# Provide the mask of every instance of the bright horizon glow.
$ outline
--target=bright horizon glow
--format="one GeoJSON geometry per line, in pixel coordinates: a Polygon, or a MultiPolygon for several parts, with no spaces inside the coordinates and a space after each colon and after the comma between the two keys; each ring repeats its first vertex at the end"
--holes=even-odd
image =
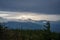
{"type": "Polygon", "coordinates": [[[0,11],[0,17],[4,18],[8,20],[15,20],[13,19],[17,20],[21,19],[22,20],[28,20],[29,19],[39,21],[39,20],[43,20],[54,21],[59,21],[60,19],[60,15],[53,15],[45,14],[41,14],[29,12],[12,12],[0,11]]]}

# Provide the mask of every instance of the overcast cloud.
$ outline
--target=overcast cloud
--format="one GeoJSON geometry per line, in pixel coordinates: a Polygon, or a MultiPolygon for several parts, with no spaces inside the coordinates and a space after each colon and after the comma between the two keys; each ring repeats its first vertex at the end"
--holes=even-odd
{"type": "MultiPolygon", "coordinates": [[[[0,16],[1,17],[8,20],[29,20],[29,19],[37,21],[43,20],[54,21],[60,21],[60,15],[55,15],[57,14],[53,15],[45,14],[41,14],[29,12],[9,12],[1,11],[0,16]]],[[[1,19],[1,18],[0,17],[0,19],[1,19]]]]}
{"type": "Polygon", "coordinates": [[[59,14],[60,16],[60,0],[0,0],[0,10],[3,11],[13,11],[26,12],[34,12],[39,13],[42,14],[40,13],[47,14],[59,14]]]}
{"type": "Polygon", "coordinates": [[[60,21],[60,0],[0,0],[0,15],[1,19],[0,17],[1,21],[3,17],[3,19],[12,20],[20,20],[18,19],[25,20],[30,20],[28,19],[35,20],[43,20],[56,21],[60,21]]]}

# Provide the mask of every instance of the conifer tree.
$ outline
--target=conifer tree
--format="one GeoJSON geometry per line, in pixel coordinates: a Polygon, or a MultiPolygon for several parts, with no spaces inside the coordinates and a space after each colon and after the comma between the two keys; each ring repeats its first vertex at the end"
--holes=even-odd
{"type": "Polygon", "coordinates": [[[3,38],[3,27],[0,22],[0,40],[4,39],[3,38]]]}
{"type": "Polygon", "coordinates": [[[50,34],[51,36],[50,27],[50,22],[48,20],[44,26],[45,27],[44,32],[45,36],[44,34],[46,40],[51,40],[50,34]]]}

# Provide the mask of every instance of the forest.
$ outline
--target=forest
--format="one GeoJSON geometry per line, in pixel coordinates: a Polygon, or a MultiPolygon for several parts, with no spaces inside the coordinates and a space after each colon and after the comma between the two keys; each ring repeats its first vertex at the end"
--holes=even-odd
{"type": "Polygon", "coordinates": [[[28,30],[16,29],[8,29],[10,28],[3,26],[0,22],[0,40],[60,40],[60,33],[55,32],[51,32],[50,29],[50,23],[49,20],[46,24],[45,26],[44,24],[44,29],[40,30],[42,29],[38,30],[28,30]]]}

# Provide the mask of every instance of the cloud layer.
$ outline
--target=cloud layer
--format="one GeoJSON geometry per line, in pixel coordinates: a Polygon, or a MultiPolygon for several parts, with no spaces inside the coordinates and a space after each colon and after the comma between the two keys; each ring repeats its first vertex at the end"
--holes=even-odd
{"type": "MultiPolygon", "coordinates": [[[[16,20],[19,21],[19,20],[35,20],[35,21],[40,21],[40,20],[48,20],[48,21],[60,21],[60,15],[38,14],[38,13],[32,13],[32,12],[6,12],[6,11],[0,11],[0,17],[4,18],[4,19],[7,19],[9,22],[10,20],[15,20],[16,21],[16,20]]],[[[1,19],[1,18],[0,18],[1,19]]]]}
{"type": "Polygon", "coordinates": [[[1,10],[8,11],[18,11],[22,12],[20,11],[25,12],[35,12],[40,13],[44,14],[42,13],[47,14],[60,14],[60,0],[0,0],[0,10],[3,11],[1,10]]]}

